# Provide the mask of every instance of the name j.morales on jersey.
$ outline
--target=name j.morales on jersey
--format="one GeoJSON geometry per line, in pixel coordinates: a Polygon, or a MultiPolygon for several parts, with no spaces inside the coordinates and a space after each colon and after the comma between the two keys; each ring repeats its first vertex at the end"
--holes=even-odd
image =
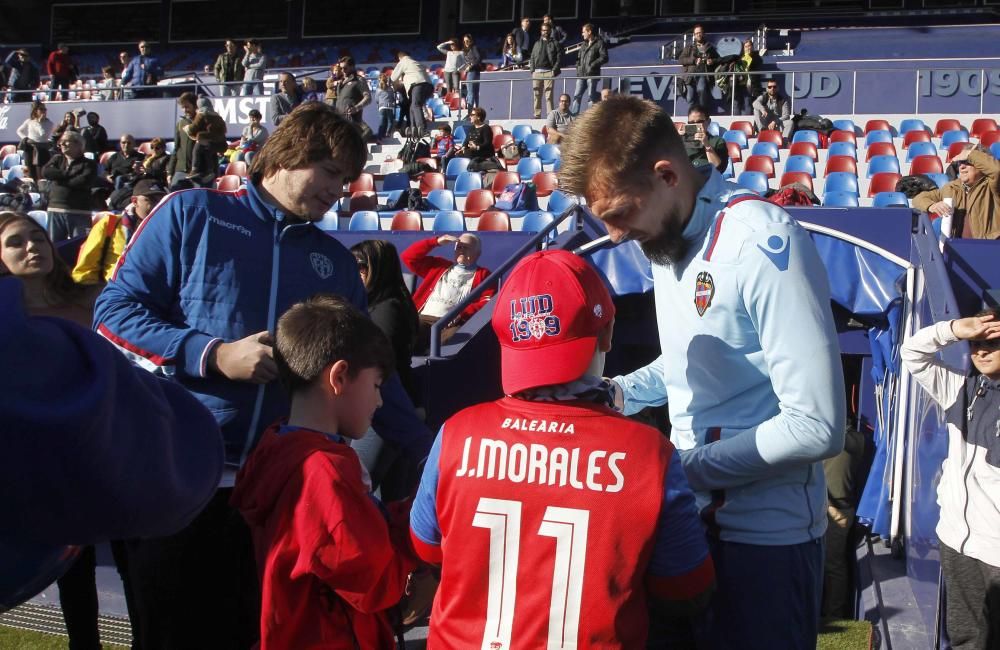
{"type": "Polygon", "coordinates": [[[575,489],[614,493],[621,491],[624,485],[624,477],[618,464],[626,459],[626,453],[594,450],[581,459],[581,450],[577,448],[553,447],[535,443],[529,445],[521,443],[508,444],[504,441],[485,438],[479,439],[478,453],[474,456],[473,443],[475,438],[470,436],[465,438],[461,465],[454,475],[459,478],[477,478],[562,487],[569,486],[575,489]]]}

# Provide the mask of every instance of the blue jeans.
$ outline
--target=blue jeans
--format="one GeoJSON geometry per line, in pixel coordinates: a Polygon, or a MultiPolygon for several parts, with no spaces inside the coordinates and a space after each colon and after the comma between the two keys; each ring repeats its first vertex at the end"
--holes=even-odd
{"type": "Polygon", "coordinates": [[[696,103],[700,105],[707,110],[711,95],[707,76],[701,75],[690,78],[692,79],[686,84],[686,99],[689,106],[696,103]]]}
{"type": "Polygon", "coordinates": [[[466,74],[466,101],[467,109],[479,106],[480,78],[480,72],[469,70],[466,74]]]}
{"type": "Polygon", "coordinates": [[[243,84],[242,96],[263,95],[264,93],[263,81],[254,81],[252,82],[247,82],[243,84]]]}
{"type": "Polygon", "coordinates": [[[381,139],[386,137],[391,133],[394,120],[394,108],[379,108],[380,124],[377,133],[377,137],[381,139]]]}
{"type": "Polygon", "coordinates": [[[603,79],[599,78],[594,78],[590,79],[577,79],[570,111],[575,114],[578,114],[582,108],[582,101],[585,94],[589,91],[590,104],[592,105],[600,101],[601,90],[603,86],[603,79]]]}

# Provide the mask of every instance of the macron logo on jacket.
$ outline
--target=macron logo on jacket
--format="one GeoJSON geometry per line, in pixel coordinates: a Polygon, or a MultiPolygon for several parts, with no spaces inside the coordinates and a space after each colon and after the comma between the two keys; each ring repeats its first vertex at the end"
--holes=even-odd
{"type": "Polygon", "coordinates": [[[252,232],[246,227],[236,223],[228,222],[211,215],[209,215],[207,220],[211,223],[236,232],[248,238],[252,237],[252,232]]]}

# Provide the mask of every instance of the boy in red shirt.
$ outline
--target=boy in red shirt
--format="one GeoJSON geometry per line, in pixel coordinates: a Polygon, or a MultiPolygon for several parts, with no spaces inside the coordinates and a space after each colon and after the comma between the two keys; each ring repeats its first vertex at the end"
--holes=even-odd
{"type": "Polygon", "coordinates": [[[385,610],[401,600],[409,572],[417,565],[407,538],[405,507],[387,516],[366,483],[358,457],[347,442],[362,437],[369,428],[374,411],[381,405],[380,385],[392,370],[393,354],[388,340],[369,319],[339,296],[319,295],[293,306],[278,320],[274,352],[280,378],[291,394],[291,412],[287,423],[270,426],[238,475],[232,501],[251,527],[262,592],[260,649],[313,648],[394,648],[394,637],[385,610]]]}

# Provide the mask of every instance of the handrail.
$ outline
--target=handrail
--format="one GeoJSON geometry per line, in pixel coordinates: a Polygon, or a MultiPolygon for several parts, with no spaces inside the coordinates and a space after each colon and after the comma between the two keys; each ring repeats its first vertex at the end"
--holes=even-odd
{"type": "Polygon", "coordinates": [[[440,358],[441,344],[441,331],[467,307],[491,286],[498,283],[500,277],[522,259],[525,255],[539,244],[568,217],[575,214],[580,207],[579,204],[573,204],[561,213],[558,217],[548,224],[491,273],[461,301],[438,319],[432,326],[430,332],[430,349],[429,358],[440,358]]]}

